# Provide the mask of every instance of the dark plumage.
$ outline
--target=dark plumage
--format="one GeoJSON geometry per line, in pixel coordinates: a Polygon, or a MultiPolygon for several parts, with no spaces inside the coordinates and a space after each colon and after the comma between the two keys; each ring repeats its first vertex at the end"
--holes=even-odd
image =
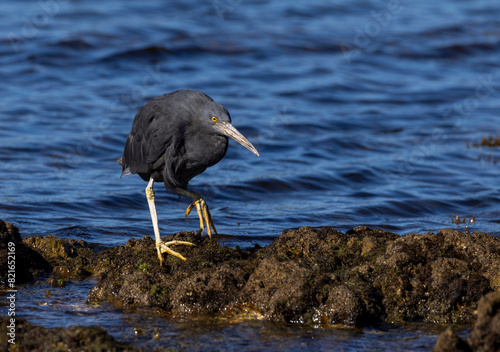
{"type": "MultiPolygon", "coordinates": [[[[161,245],[157,228],[156,210],[154,208],[153,182],[163,182],[166,188],[178,193],[192,198],[193,202],[186,211],[186,217],[195,205],[201,222],[199,226],[203,229],[205,220],[208,234],[211,235],[211,228],[215,231],[208,208],[201,195],[187,190],[188,181],[219,161],[225,156],[228,146],[228,137],[233,138],[248,149],[258,155],[257,149],[232,126],[229,112],[222,106],[203,93],[187,89],[180,90],[151,99],[136,114],[130,133],[126,141],[123,155],[117,160],[122,167],[122,175],[136,174],[149,183],[146,191],[154,225],[160,262],[162,257],[160,252],[177,253],[161,245]]],[[[185,243],[169,243],[173,244],[187,244],[185,243]]]]}
{"type": "Polygon", "coordinates": [[[228,111],[222,106],[203,93],[192,90],[180,90],[151,99],[136,114],[131,131],[127,139],[122,159],[122,175],[133,174],[138,174],[147,182],[152,176],[155,182],[163,182],[168,189],[185,188],[191,179],[219,161],[225,156],[228,146],[228,138],[214,128],[211,117],[216,116],[220,122],[231,122],[228,111]]]}

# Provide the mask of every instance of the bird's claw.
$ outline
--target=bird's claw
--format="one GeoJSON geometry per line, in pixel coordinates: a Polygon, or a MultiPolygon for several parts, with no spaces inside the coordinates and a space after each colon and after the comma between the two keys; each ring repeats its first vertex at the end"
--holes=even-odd
{"type": "Polygon", "coordinates": [[[166,242],[160,241],[162,242],[157,242],[156,245],[158,256],[160,261],[160,265],[162,265],[163,261],[163,253],[167,253],[176,257],[182,260],[186,260],[186,258],[179,253],[168,247],[171,245],[182,245],[195,246],[193,243],[185,241],[179,241],[175,240],[173,241],[166,242]]]}
{"type": "Polygon", "coordinates": [[[210,212],[206,203],[203,198],[199,198],[189,205],[185,213],[185,220],[195,206],[199,217],[200,223],[200,227],[204,233],[205,231],[205,222],[206,224],[206,232],[211,239],[212,230],[213,228],[213,234],[217,234],[215,226],[212,221],[210,212]]]}

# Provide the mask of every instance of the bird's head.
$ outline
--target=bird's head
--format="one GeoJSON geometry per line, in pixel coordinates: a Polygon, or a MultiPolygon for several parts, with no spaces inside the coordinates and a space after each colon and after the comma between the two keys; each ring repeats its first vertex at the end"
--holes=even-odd
{"type": "Polygon", "coordinates": [[[246,148],[258,156],[259,154],[255,147],[232,125],[230,116],[228,111],[221,105],[217,103],[213,102],[210,107],[206,112],[204,118],[206,122],[215,133],[232,138],[246,148]]]}

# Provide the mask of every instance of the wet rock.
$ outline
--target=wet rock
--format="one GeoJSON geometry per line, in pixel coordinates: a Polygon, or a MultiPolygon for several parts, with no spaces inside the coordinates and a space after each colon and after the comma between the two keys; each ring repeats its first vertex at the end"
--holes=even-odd
{"type": "Polygon", "coordinates": [[[188,315],[238,313],[238,307],[254,310],[257,315],[271,320],[290,322],[322,322],[361,326],[381,321],[395,323],[416,321],[471,324],[474,320],[473,312],[480,297],[495,288],[499,273],[500,247],[498,239],[486,234],[467,235],[457,231],[443,229],[440,233],[414,234],[399,236],[389,232],[358,227],[344,234],[331,228],[316,229],[306,227],[296,230],[286,230],[269,246],[260,250],[244,251],[222,247],[216,242],[192,233],[179,233],[174,238],[195,242],[197,247],[182,247],[182,252],[189,259],[185,262],[167,255],[164,267],[159,266],[153,239],[147,236],[139,240],[130,240],[125,247],[116,247],[100,253],[94,273],[100,281],[88,296],[91,302],[106,301],[121,307],[157,307],[173,314],[188,315]]]}
{"type": "Polygon", "coordinates": [[[264,258],[250,277],[243,290],[241,295],[243,304],[257,306],[259,313],[272,320],[291,322],[303,322],[307,311],[312,309],[314,297],[314,282],[313,271],[305,267],[294,261],[279,262],[276,258],[264,258]]]}
{"type": "MultiPolygon", "coordinates": [[[[103,329],[97,326],[82,327],[80,326],[72,326],[68,328],[58,328],[48,329],[41,326],[33,325],[23,319],[15,318],[15,333],[11,336],[7,333],[0,334],[0,349],[4,351],[14,351],[18,352],[31,351],[122,351],[141,351],[141,350],[121,342],[116,341],[103,329]],[[13,344],[8,341],[14,337],[13,344]]],[[[11,323],[9,317],[0,317],[0,326],[7,327],[11,323]]]]}
{"type": "Polygon", "coordinates": [[[157,256],[155,261],[156,252],[154,240],[150,236],[145,236],[140,240],[130,239],[124,247],[116,247],[108,249],[102,252],[95,263],[93,274],[99,279],[99,283],[90,291],[87,301],[92,302],[106,301],[120,308],[155,306],[169,306],[169,296],[162,293],[165,288],[170,292],[174,289],[170,286],[168,272],[161,270],[157,256]]]}
{"type": "Polygon", "coordinates": [[[52,267],[52,273],[57,279],[61,278],[65,280],[81,280],[89,277],[94,269],[93,267],[96,255],[94,248],[86,242],[81,240],[61,239],[51,235],[46,236],[34,236],[23,239],[23,244],[39,253],[52,267]]]}
{"type": "Polygon", "coordinates": [[[469,344],[474,351],[493,351],[497,352],[500,351],[500,291],[495,291],[481,298],[478,305],[478,318],[470,335],[469,344]]]}
{"type": "Polygon", "coordinates": [[[286,230],[268,247],[243,250],[227,248],[199,233],[183,232],[165,238],[166,242],[173,239],[194,242],[195,247],[180,246],[176,248],[186,257],[186,262],[166,254],[163,267],[159,265],[154,240],[149,236],[129,240],[126,245],[98,251],[85,242],[59,239],[51,236],[27,238],[17,243],[38,256],[48,265],[52,274],[48,282],[57,287],[63,287],[66,280],[95,277],[98,282],[88,295],[88,302],[107,302],[124,309],[153,308],[175,316],[187,316],[229,314],[238,316],[250,313],[257,317],[276,321],[333,324],[341,324],[360,327],[380,322],[395,323],[416,322],[473,324],[478,301],[484,295],[498,288],[500,280],[500,240],[485,233],[466,234],[445,228],[437,233],[400,235],[360,226],[344,233],[328,227],[317,229],[306,227],[295,230],[286,230]]]}
{"type": "Polygon", "coordinates": [[[18,228],[10,223],[0,220],[0,289],[4,289],[15,288],[15,285],[31,281],[43,274],[48,274],[50,271],[50,264],[36,251],[25,245],[22,241],[18,228]]]}
{"type": "Polygon", "coordinates": [[[454,334],[450,327],[442,333],[441,333],[432,352],[462,351],[467,352],[471,351],[484,352],[496,352],[500,351],[500,291],[496,291],[488,294],[481,298],[478,304],[478,310],[477,312],[478,318],[470,334],[468,341],[463,340],[454,334]]]}
{"type": "Polygon", "coordinates": [[[381,300],[376,290],[369,284],[358,277],[358,281],[354,278],[341,285],[335,286],[329,291],[328,299],[317,311],[318,320],[322,321],[326,318],[326,322],[333,324],[341,324],[351,326],[366,326],[381,320],[381,300]]]}
{"type": "Polygon", "coordinates": [[[48,272],[50,276],[45,282],[54,287],[64,287],[67,282],[73,280],[82,280],[89,277],[93,270],[92,266],[95,259],[95,250],[85,241],[78,241],[70,239],[62,239],[50,235],[46,236],[35,236],[26,238],[22,240],[22,244],[38,254],[41,258],[48,266],[48,272]]]}
{"type": "Polygon", "coordinates": [[[35,236],[21,239],[18,228],[7,222],[0,221],[0,288],[8,289],[8,264],[15,262],[15,284],[20,284],[32,281],[50,275],[47,282],[55,287],[64,287],[62,283],[71,280],[82,280],[90,276],[93,269],[93,263],[95,259],[95,248],[84,241],[78,241],[67,239],[62,239],[52,236],[35,236]]]}
{"type": "Polygon", "coordinates": [[[1,243],[5,243],[12,242],[17,243],[21,241],[21,238],[18,227],[8,222],[3,222],[5,221],[0,220],[0,241],[1,243]]]}
{"type": "Polygon", "coordinates": [[[430,266],[431,273],[429,294],[431,298],[428,301],[428,316],[427,320],[434,322],[450,322],[469,323],[473,318],[473,312],[477,302],[483,294],[489,290],[488,285],[488,280],[479,273],[472,270],[465,261],[452,258],[437,258],[430,266]]]}
{"type": "Polygon", "coordinates": [[[358,325],[362,322],[364,315],[363,305],[360,298],[357,293],[345,285],[341,285],[334,287],[330,290],[327,301],[320,307],[319,311],[323,313],[321,314],[328,319],[328,323],[333,324],[358,325]]]}
{"type": "Polygon", "coordinates": [[[224,311],[236,303],[238,294],[245,282],[245,272],[239,268],[234,268],[224,264],[223,266],[212,269],[205,269],[179,282],[172,294],[171,304],[174,313],[178,315],[195,314],[212,314],[224,311]]]}
{"type": "Polygon", "coordinates": [[[473,312],[480,297],[493,289],[493,278],[498,276],[498,267],[500,242],[492,236],[485,234],[466,235],[458,231],[444,229],[436,234],[411,234],[397,238],[388,245],[385,253],[376,258],[374,285],[380,289],[384,298],[384,308],[387,314],[386,320],[391,322],[422,321],[437,323],[452,323],[471,324],[474,320],[473,312]]]}
{"type": "Polygon", "coordinates": [[[451,328],[447,328],[444,332],[440,334],[436,342],[435,346],[432,350],[432,352],[472,352],[472,351],[467,342],[455,335],[451,328]]]}
{"type": "Polygon", "coordinates": [[[367,325],[380,319],[377,315],[380,310],[380,299],[372,284],[363,275],[372,270],[367,265],[381,249],[386,242],[398,236],[382,231],[360,227],[346,234],[339,232],[332,228],[313,229],[307,226],[296,230],[286,230],[270,245],[262,251],[262,260],[242,292],[241,299],[249,305],[249,301],[255,304],[261,314],[273,320],[283,320],[289,322],[316,322],[339,323],[349,325],[367,325]]]}
{"type": "Polygon", "coordinates": [[[208,314],[221,313],[230,309],[237,299],[239,292],[253,270],[254,261],[249,260],[250,252],[221,246],[215,241],[191,232],[164,237],[167,242],[173,239],[194,242],[196,247],[178,247],[189,260],[183,261],[171,256],[165,256],[164,264],[160,267],[154,241],[151,237],[145,236],[139,240],[132,239],[123,247],[115,247],[101,252],[94,268],[94,276],[99,277],[99,282],[91,291],[88,297],[88,302],[106,301],[122,308],[151,307],[159,308],[177,315],[208,314]]]}
{"type": "Polygon", "coordinates": [[[399,236],[389,232],[361,227],[342,233],[330,228],[316,229],[305,227],[297,230],[285,230],[269,247],[244,251],[224,247],[198,234],[180,233],[175,235],[175,239],[193,241],[197,247],[181,247],[181,251],[189,259],[184,262],[172,256],[166,256],[164,266],[160,268],[152,237],[146,236],[140,240],[130,240],[126,246],[112,248],[99,254],[94,270],[99,282],[89,295],[89,302],[107,301],[121,308],[155,307],[176,315],[224,314],[253,311],[257,316],[274,321],[341,324],[363,326],[379,322],[401,323],[415,321],[470,324],[475,320],[473,313],[481,296],[494,289],[499,276],[500,245],[498,239],[486,234],[467,235],[457,231],[443,229],[440,233],[414,234],[399,236]]]}

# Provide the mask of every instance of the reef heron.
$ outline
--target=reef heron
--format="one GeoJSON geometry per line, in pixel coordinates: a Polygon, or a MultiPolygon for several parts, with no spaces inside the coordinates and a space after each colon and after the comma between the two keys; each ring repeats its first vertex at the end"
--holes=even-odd
{"type": "Polygon", "coordinates": [[[124,153],[117,161],[122,167],[122,175],[137,174],[148,183],[146,190],[154,231],[158,256],[162,265],[164,252],[185,260],[183,256],[169,247],[173,245],[194,245],[189,241],[175,241],[163,242],[160,236],[153,189],[154,182],[163,182],[166,189],[194,199],[185,212],[186,218],[195,206],[200,222],[200,228],[210,236],[217,233],[207,205],[202,195],[187,189],[188,182],[211,166],[216,164],[225,156],[228,146],[228,137],[232,138],[252,152],[259,155],[255,148],[231,123],[229,111],[205,94],[194,90],[184,89],[153,98],[140,108],[134,119],[131,130],[125,143],[124,153]]]}

